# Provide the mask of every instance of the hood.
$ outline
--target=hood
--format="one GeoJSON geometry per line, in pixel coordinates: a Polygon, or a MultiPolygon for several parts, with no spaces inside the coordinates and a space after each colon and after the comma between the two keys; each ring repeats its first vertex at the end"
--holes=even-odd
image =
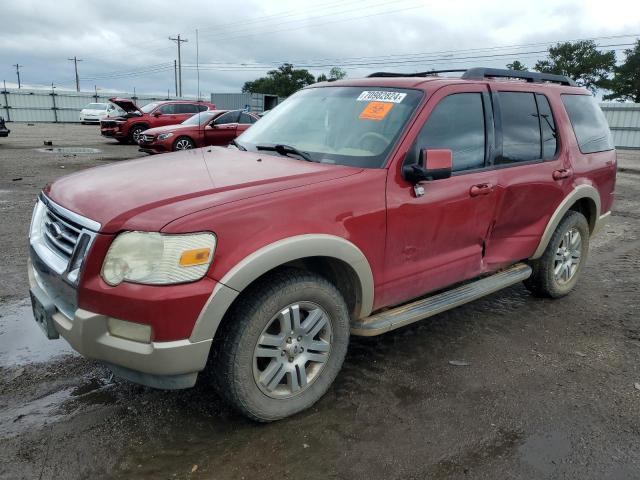
{"type": "Polygon", "coordinates": [[[236,201],[351,175],[363,170],[358,168],[314,163],[291,158],[240,151],[233,148],[210,147],[166,154],[89,169],[57,180],[44,189],[44,193],[55,202],[72,211],[100,223],[102,233],[115,233],[122,230],[136,230],[159,231],[168,223],[190,213],[236,201]]]}
{"type": "Polygon", "coordinates": [[[135,111],[140,112],[142,115],[143,113],[139,108],[132,100],[123,98],[114,97],[109,99],[110,102],[116,105],[122,109],[127,113],[133,112],[135,111]]]}
{"type": "Polygon", "coordinates": [[[195,125],[187,125],[178,124],[174,125],[170,125],[159,127],[152,128],[144,131],[145,134],[156,135],[163,133],[173,132],[179,130],[183,130],[192,129],[197,130],[199,126],[195,125]]]}

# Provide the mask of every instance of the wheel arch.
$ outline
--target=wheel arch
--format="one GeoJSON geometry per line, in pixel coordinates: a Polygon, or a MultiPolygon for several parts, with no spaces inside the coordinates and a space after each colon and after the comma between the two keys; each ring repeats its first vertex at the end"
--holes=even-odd
{"type": "Polygon", "coordinates": [[[535,252],[530,258],[532,260],[540,258],[543,254],[554,232],[564,216],[570,210],[578,211],[583,214],[587,220],[591,234],[595,231],[601,212],[601,203],[598,191],[591,185],[582,184],[575,187],[559,205],[549,220],[535,252]]]}
{"type": "Polygon", "coordinates": [[[293,267],[320,274],[330,280],[343,295],[350,309],[352,319],[361,318],[369,315],[373,309],[374,286],[372,270],[366,257],[359,248],[352,243],[340,237],[324,234],[309,234],[287,238],[268,245],[247,256],[229,271],[218,283],[198,318],[191,337],[191,341],[198,341],[213,338],[226,313],[240,295],[255,282],[277,269],[285,267],[293,267]]]}

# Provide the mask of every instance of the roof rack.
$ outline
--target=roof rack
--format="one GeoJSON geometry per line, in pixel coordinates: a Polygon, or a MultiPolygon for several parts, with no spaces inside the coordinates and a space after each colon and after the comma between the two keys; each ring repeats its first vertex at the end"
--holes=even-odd
{"type": "Polygon", "coordinates": [[[482,80],[488,77],[513,78],[523,79],[531,83],[537,83],[548,82],[557,83],[570,86],[578,86],[575,82],[567,76],[561,75],[534,72],[510,70],[506,69],[486,68],[481,67],[477,68],[472,68],[465,71],[461,78],[471,80],[482,80]]]}
{"type": "Polygon", "coordinates": [[[483,80],[488,77],[501,78],[513,78],[525,80],[531,83],[537,83],[550,82],[570,86],[578,86],[575,82],[567,76],[552,74],[504,69],[478,67],[469,69],[435,70],[413,73],[378,72],[368,75],[368,78],[379,77],[424,77],[441,73],[464,73],[460,78],[468,80],[483,80]]]}
{"type": "Polygon", "coordinates": [[[373,73],[367,76],[367,78],[382,77],[423,77],[427,76],[434,75],[441,73],[466,72],[468,69],[455,69],[451,70],[434,70],[422,72],[410,73],[383,72],[373,73]]]}

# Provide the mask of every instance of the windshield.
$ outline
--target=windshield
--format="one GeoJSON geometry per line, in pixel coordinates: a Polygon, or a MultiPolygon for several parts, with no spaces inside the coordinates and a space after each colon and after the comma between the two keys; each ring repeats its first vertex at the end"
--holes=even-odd
{"type": "Polygon", "coordinates": [[[84,107],[85,109],[92,110],[106,110],[107,106],[107,104],[101,103],[91,103],[84,107]]]}
{"type": "Polygon", "coordinates": [[[141,111],[145,113],[149,113],[155,109],[159,104],[157,103],[150,103],[140,108],[141,111]]]}
{"type": "Polygon", "coordinates": [[[182,125],[198,125],[206,123],[221,112],[217,111],[207,111],[205,112],[201,112],[194,115],[182,122],[182,125]]]}
{"type": "MultiPolygon", "coordinates": [[[[237,141],[248,150],[257,152],[259,146],[285,145],[304,152],[314,161],[328,163],[370,168],[381,168],[405,125],[422,97],[422,91],[381,87],[319,87],[301,90],[274,109],[239,137],[237,141]]],[[[279,154],[270,150],[263,153],[279,154]]]]}

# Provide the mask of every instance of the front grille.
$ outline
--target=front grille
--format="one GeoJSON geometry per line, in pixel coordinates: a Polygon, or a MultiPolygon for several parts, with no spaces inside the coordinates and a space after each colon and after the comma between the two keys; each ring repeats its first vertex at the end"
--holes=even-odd
{"type": "Polygon", "coordinates": [[[107,121],[103,120],[102,122],[101,120],[101,127],[109,128],[113,128],[116,126],[116,122],[114,121],[107,121]]]}
{"type": "Polygon", "coordinates": [[[146,134],[141,136],[141,141],[146,142],[151,142],[154,140],[154,136],[152,135],[146,135],[146,134]]]}
{"type": "Polygon", "coordinates": [[[48,208],[43,218],[43,224],[42,228],[45,241],[50,248],[68,262],[72,255],[82,232],[82,227],[64,218],[60,215],[56,214],[48,208]]]}

